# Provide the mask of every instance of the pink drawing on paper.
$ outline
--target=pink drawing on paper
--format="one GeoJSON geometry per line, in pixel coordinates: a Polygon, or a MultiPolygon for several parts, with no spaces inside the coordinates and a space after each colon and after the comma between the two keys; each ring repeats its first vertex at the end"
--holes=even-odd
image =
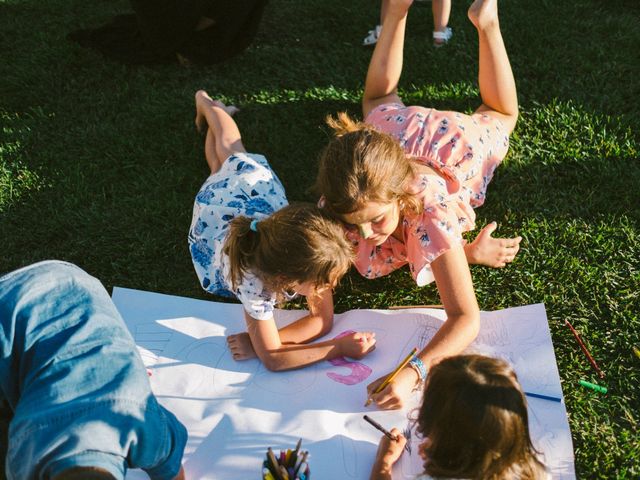
{"type": "MultiPolygon", "coordinates": [[[[348,360],[344,357],[339,357],[328,361],[333,365],[339,367],[344,367],[350,369],[351,373],[347,375],[340,374],[333,372],[328,372],[327,376],[336,382],[348,385],[355,385],[364,381],[371,375],[372,369],[366,365],[362,364],[363,363],[348,360]]],[[[347,330],[334,337],[339,338],[356,332],[352,330],[347,330]]]]}

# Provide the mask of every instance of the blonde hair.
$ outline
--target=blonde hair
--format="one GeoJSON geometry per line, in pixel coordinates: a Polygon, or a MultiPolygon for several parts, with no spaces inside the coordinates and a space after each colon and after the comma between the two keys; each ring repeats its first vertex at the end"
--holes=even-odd
{"type": "Polygon", "coordinates": [[[345,236],[341,226],[326,213],[314,205],[301,203],[286,206],[258,222],[254,232],[251,228],[252,219],[245,217],[238,217],[231,221],[223,251],[230,259],[230,277],[233,289],[237,288],[247,271],[253,271],[275,294],[280,295],[295,282],[302,283],[310,281],[319,286],[335,286],[340,279],[349,269],[353,258],[352,248],[345,236]]]}
{"type": "Polygon", "coordinates": [[[352,120],[344,111],[335,118],[328,116],[325,121],[334,131],[336,135],[325,148],[321,155],[315,189],[324,199],[324,207],[333,214],[338,216],[354,212],[362,208],[369,202],[389,203],[398,200],[401,206],[417,212],[421,211],[422,205],[414,196],[407,192],[408,185],[415,175],[413,163],[406,155],[396,140],[389,135],[379,132],[370,125],[352,120]]]}
{"type": "Polygon", "coordinates": [[[417,420],[419,434],[430,439],[430,443],[426,448],[425,472],[434,477],[494,480],[507,478],[530,479],[546,478],[544,466],[537,458],[535,450],[530,440],[526,400],[514,370],[504,360],[478,355],[461,355],[448,358],[431,368],[417,420]]]}

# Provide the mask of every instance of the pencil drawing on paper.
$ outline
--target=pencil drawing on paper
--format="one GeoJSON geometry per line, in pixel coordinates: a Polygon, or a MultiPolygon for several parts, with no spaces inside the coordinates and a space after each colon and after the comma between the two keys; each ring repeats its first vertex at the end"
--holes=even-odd
{"type": "MultiPolygon", "coordinates": [[[[379,439],[379,432],[356,428],[362,417],[364,394],[356,391],[370,378],[387,373],[415,347],[421,350],[429,343],[444,321],[442,312],[423,313],[358,310],[336,315],[334,337],[339,331],[375,331],[379,351],[358,361],[347,358],[318,363],[300,370],[285,372],[270,372],[256,359],[234,362],[226,343],[225,332],[245,329],[241,315],[231,315],[230,305],[207,302],[206,309],[199,300],[119,289],[113,300],[134,337],[146,366],[154,371],[150,381],[162,404],[176,414],[190,432],[184,463],[186,474],[196,474],[193,478],[253,478],[260,470],[261,454],[265,445],[289,445],[301,437],[312,453],[314,478],[367,479],[379,439]],[[212,459],[209,449],[198,448],[203,438],[220,439],[218,457],[212,459]],[[226,438],[243,439],[239,442],[224,442],[226,438]]],[[[514,366],[521,382],[527,391],[556,396],[562,391],[543,305],[530,305],[496,312],[481,312],[481,333],[472,346],[473,352],[507,358],[514,366]]],[[[564,404],[531,398],[529,404],[531,436],[535,446],[543,452],[553,478],[568,479],[575,478],[571,437],[564,404]]],[[[394,473],[394,479],[411,480],[424,469],[419,447],[422,440],[416,431],[411,412],[421,401],[421,392],[417,391],[406,403],[406,412],[385,414],[384,425],[400,427],[408,440],[409,451],[404,453],[394,473]]]]}

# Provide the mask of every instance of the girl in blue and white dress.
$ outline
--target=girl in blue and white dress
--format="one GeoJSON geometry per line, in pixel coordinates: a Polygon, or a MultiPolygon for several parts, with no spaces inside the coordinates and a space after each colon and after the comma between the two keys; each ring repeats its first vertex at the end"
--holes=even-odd
{"type": "Polygon", "coordinates": [[[205,154],[211,173],[196,196],[188,239],[194,267],[204,289],[213,294],[237,297],[244,306],[247,331],[229,336],[227,340],[234,359],[241,360],[257,356],[269,370],[277,371],[297,368],[342,356],[362,358],[375,347],[375,335],[370,332],[358,332],[323,342],[308,343],[330,332],[333,322],[332,289],[349,268],[353,259],[351,245],[345,238],[341,227],[319,208],[309,204],[289,205],[282,185],[263,155],[246,153],[237,125],[231,117],[238,109],[211,99],[203,90],[196,93],[196,126],[201,130],[206,129],[205,154]],[[275,304],[292,293],[306,296],[309,314],[278,330],[273,315],[275,304]]]}

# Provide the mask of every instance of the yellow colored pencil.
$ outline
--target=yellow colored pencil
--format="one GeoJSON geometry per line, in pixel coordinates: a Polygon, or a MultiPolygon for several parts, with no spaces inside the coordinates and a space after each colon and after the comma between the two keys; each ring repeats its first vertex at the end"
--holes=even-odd
{"type": "MultiPolygon", "coordinates": [[[[376,394],[380,392],[395,378],[402,368],[406,366],[416,354],[418,350],[416,346],[408,355],[402,362],[398,365],[394,371],[390,373],[387,377],[376,389],[372,394],[376,394]]],[[[371,405],[372,399],[370,395],[365,403],[365,407],[371,405]]]]}

